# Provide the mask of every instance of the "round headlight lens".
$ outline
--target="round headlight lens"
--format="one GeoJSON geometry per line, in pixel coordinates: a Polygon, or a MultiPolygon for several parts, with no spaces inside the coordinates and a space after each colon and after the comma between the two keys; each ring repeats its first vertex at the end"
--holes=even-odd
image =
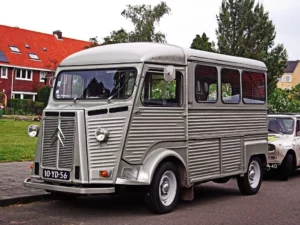
{"type": "Polygon", "coordinates": [[[39,127],[40,126],[31,124],[28,128],[27,131],[29,136],[32,137],[37,137],[39,132],[39,127]]]}
{"type": "Polygon", "coordinates": [[[98,128],[96,131],[95,135],[96,139],[100,142],[107,140],[108,136],[109,133],[107,129],[103,128],[98,128]]]}

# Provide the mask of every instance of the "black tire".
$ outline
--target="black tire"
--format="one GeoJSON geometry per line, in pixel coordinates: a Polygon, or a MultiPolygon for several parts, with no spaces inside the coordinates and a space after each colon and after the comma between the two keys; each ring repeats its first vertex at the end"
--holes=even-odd
{"type": "Polygon", "coordinates": [[[152,212],[159,214],[164,214],[168,213],[172,211],[176,208],[179,198],[179,193],[180,189],[178,171],[176,167],[173,163],[169,162],[164,162],[166,163],[161,164],[156,170],[151,183],[146,192],[146,197],[145,195],[147,205],[152,212]],[[176,184],[173,185],[173,187],[176,186],[175,196],[173,201],[168,205],[163,204],[160,198],[160,182],[163,176],[167,171],[170,171],[175,175],[176,179],[176,184]]]}
{"type": "Polygon", "coordinates": [[[282,181],[286,181],[288,180],[290,175],[293,170],[293,156],[291,154],[287,154],[282,163],[279,169],[279,176],[282,181]]]}
{"type": "Polygon", "coordinates": [[[244,175],[243,177],[237,177],[237,181],[239,189],[243,195],[252,195],[256,194],[259,190],[262,182],[262,165],[261,160],[257,157],[252,157],[249,162],[247,171],[244,175]],[[258,180],[256,181],[258,182],[257,185],[253,184],[253,185],[251,184],[249,175],[250,169],[252,172],[252,165],[253,163],[257,165],[259,169],[260,170],[256,172],[259,176],[258,180]]]}

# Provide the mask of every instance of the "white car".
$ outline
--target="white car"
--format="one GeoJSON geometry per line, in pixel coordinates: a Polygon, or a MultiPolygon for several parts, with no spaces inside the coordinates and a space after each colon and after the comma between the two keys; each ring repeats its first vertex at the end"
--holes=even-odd
{"type": "Polygon", "coordinates": [[[279,175],[282,180],[287,181],[291,173],[300,166],[300,114],[268,114],[268,148],[269,152],[268,156],[270,168],[275,169],[279,172],[279,175]]]}

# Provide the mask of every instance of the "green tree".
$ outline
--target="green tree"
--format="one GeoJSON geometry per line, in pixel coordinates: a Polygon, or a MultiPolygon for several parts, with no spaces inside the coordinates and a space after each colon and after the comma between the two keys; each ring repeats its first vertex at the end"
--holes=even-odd
{"type": "Polygon", "coordinates": [[[255,4],[255,0],[223,0],[221,6],[219,14],[217,17],[218,27],[216,32],[218,43],[218,50],[220,53],[254,59],[262,61],[267,65],[268,71],[268,94],[272,93],[276,87],[277,78],[282,75],[287,62],[287,52],[282,44],[275,46],[274,40],[276,36],[275,27],[273,23],[269,18],[269,13],[265,11],[263,5],[259,3],[255,4]]]}
{"type": "Polygon", "coordinates": [[[99,46],[99,43],[97,37],[98,39],[97,35],[96,37],[93,37],[89,39],[90,44],[89,45],[84,47],[84,49],[89,49],[87,48],[95,47],[99,46]]]}
{"type": "Polygon", "coordinates": [[[207,37],[206,33],[203,33],[202,36],[201,36],[197,34],[195,38],[194,38],[192,43],[191,46],[192,49],[202,50],[204,51],[215,52],[215,44],[214,42],[210,42],[208,37],[207,37]]]}
{"type": "Polygon", "coordinates": [[[275,88],[273,92],[270,95],[268,101],[268,105],[269,113],[273,113],[292,112],[300,112],[300,102],[297,100],[293,99],[291,95],[286,91],[279,88],[275,88]]]}
{"type": "MultiPolygon", "coordinates": [[[[132,22],[134,27],[134,31],[127,31],[123,28],[111,32],[109,36],[104,37],[103,43],[99,44],[102,45],[113,44],[117,43],[138,42],[159,42],[164,43],[166,42],[166,38],[165,34],[155,30],[156,25],[158,25],[161,19],[164,15],[169,14],[171,10],[165,2],[161,2],[161,3],[155,6],[147,5],[144,4],[140,5],[127,5],[127,8],[121,12],[121,15],[132,22]]],[[[99,45],[97,38],[90,38],[90,45],[83,48],[88,48],[95,47],[99,45]]]]}

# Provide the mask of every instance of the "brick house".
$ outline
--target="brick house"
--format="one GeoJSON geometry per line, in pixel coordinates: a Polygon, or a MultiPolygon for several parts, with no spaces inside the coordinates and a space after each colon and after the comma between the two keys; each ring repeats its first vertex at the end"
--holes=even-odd
{"type": "Polygon", "coordinates": [[[288,61],[287,64],[286,69],[285,67],[284,73],[278,80],[277,87],[282,89],[285,90],[290,90],[298,84],[300,83],[300,60],[295,60],[297,61],[288,61]]]}
{"type": "MultiPolygon", "coordinates": [[[[42,33],[23,29],[16,27],[12,27],[0,25],[0,92],[4,93],[4,95],[0,96],[0,102],[7,104],[7,100],[11,98],[28,99],[35,100],[39,88],[45,86],[44,80],[44,76],[53,74],[56,68],[63,59],[69,55],[84,49],[84,47],[90,45],[90,42],[63,37],[61,31],[55,31],[51,34],[42,33]]],[[[48,78],[46,85],[49,85],[49,80],[48,78]]]]}

